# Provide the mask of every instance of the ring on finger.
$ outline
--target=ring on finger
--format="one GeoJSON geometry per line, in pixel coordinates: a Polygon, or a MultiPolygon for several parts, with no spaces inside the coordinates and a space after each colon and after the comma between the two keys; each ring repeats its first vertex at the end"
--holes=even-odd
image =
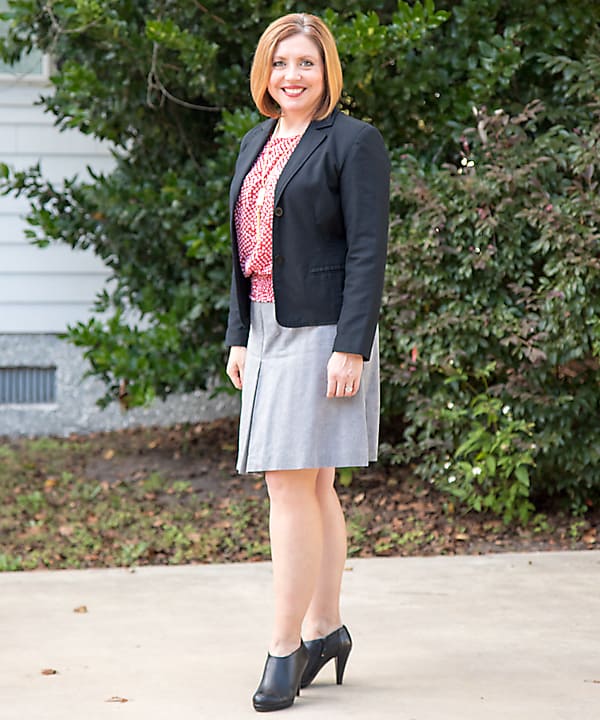
{"type": "Polygon", "coordinates": [[[351,393],[353,389],[352,385],[346,385],[344,389],[346,393],[351,393]]]}

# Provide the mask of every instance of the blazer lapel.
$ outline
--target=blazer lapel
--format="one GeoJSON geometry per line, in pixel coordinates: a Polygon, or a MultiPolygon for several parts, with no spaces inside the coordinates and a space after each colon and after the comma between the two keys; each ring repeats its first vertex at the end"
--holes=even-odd
{"type": "Polygon", "coordinates": [[[291,179],[300,169],[316,149],[326,138],[328,134],[327,129],[333,124],[336,112],[323,120],[311,123],[298,144],[284,168],[276,185],[274,203],[276,207],[279,202],[280,198],[286,186],[291,179]]]}
{"type": "MultiPolygon", "coordinates": [[[[279,201],[280,197],[286,185],[294,175],[299,170],[314,151],[327,137],[327,129],[333,125],[337,111],[336,109],[331,115],[320,121],[312,122],[286,164],[276,186],[275,197],[275,206],[279,201]]],[[[243,152],[239,157],[238,165],[230,187],[230,209],[233,210],[244,179],[269,137],[276,123],[276,119],[270,119],[257,126],[256,132],[249,140],[243,152]]]]}
{"type": "Polygon", "coordinates": [[[264,146],[276,122],[273,118],[262,123],[256,127],[256,131],[249,140],[243,152],[239,157],[238,165],[231,184],[230,191],[230,208],[232,212],[238,197],[244,179],[256,159],[264,146]]]}

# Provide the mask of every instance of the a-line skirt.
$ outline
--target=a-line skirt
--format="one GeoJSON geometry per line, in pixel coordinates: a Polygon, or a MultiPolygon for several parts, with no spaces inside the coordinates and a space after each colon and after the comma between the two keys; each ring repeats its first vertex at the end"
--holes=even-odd
{"type": "Polygon", "coordinates": [[[251,325],[247,348],[242,393],[237,470],[241,473],[326,467],[349,467],[364,466],[377,459],[380,396],[378,337],[376,333],[370,360],[364,363],[359,392],[351,397],[327,398],[327,364],[331,355],[336,332],[336,325],[311,326],[298,328],[281,327],[276,321],[273,303],[251,302],[251,325]]]}

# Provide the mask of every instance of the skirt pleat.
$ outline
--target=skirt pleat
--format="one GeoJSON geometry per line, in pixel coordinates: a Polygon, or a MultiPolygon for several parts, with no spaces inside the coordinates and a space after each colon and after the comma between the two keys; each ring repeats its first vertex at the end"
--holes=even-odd
{"type": "Polygon", "coordinates": [[[241,473],[326,467],[351,467],[364,466],[377,459],[380,396],[378,338],[376,333],[370,360],[364,363],[359,391],[354,397],[326,398],[328,364],[336,334],[336,325],[284,328],[275,319],[274,304],[252,302],[251,307],[251,326],[247,349],[242,393],[237,470],[241,473]]]}

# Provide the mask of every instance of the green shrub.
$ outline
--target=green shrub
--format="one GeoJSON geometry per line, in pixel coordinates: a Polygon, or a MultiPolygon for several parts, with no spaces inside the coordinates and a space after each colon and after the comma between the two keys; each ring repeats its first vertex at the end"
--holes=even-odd
{"type": "Polygon", "coordinates": [[[455,165],[424,169],[413,158],[405,156],[394,176],[392,240],[383,319],[383,344],[386,411],[404,407],[405,428],[401,440],[388,450],[396,461],[417,463],[417,471],[476,510],[487,508],[504,516],[526,518],[534,500],[556,493],[569,500],[574,510],[581,511],[600,494],[600,360],[599,345],[600,293],[600,201],[597,186],[600,109],[597,76],[591,72],[600,59],[596,48],[591,44],[586,59],[577,66],[581,80],[578,99],[587,110],[588,120],[575,126],[553,123],[557,113],[534,101],[517,116],[477,111],[476,127],[464,133],[455,165]]]}
{"type": "Polygon", "coordinates": [[[419,471],[445,488],[446,462],[461,470],[450,490],[469,507],[489,508],[507,517],[526,517],[531,501],[556,492],[581,510],[598,490],[598,360],[600,349],[598,299],[597,113],[590,105],[598,95],[598,30],[600,11],[597,1],[450,0],[405,2],[386,0],[305,3],[277,0],[264,8],[247,0],[223,0],[216,9],[197,2],[67,0],[48,4],[9,0],[9,36],[0,42],[0,56],[9,61],[35,45],[54,57],[57,69],[42,102],[61,128],[73,127],[114,144],[116,165],[111,173],[74,178],[59,186],[45,181],[36,167],[18,173],[0,163],[0,192],[24,195],[31,203],[29,238],[41,246],[56,242],[93,250],[110,266],[112,277],[92,319],[70,328],[69,338],[84,349],[93,373],[105,381],[104,404],[116,399],[128,380],[126,404],[136,405],[176,392],[204,387],[224,369],[223,337],[230,273],[227,192],[240,137],[258,119],[249,96],[248,71],[257,38],[269,20],[290,11],[308,11],[323,15],[335,33],[345,73],[344,109],[380,127],[395,160],[389,274],[382,322],[384,426],[391,427],[398,418],[404,438],[389,449],[395,459],[419,463],[419,471]],[[473,106],[477,107],[476,129],[464,134],[473,106]]]}
{"type": "MultiPolygon", "coordinates": [[[[103,405],[121,397],[125,405],[139,405],[174,392],[205,388],[225,367],[224,335],[231,273],[228,210],[228,189],[241,136],[260,119],[250,98],[248,73],[257,39],[269,21],[289,11],[325,12],[328,3],[296,3],[280,0],[263,9],[248,0],[229,0],[214,11],[197,2],[166,3],[156,0],[100,3],[96,0],[70,0],[41,7],[27,0],[10,0],[12,27],[8,39],[0,43],[0,54],[9,61],[34,44],[55,57],[57,69],[42,104],[55,115],[59,128],[74,127],[114,144],[115,167],[112,172],[69,179],[64,186],[47,182],[36,167],[18,173],[0,163],[0,192],[22,195],[30,201],[28,238],[42,246],[55,241],[77,248],[91,248],[111,269],[111,280],[97,299],[94,317],[69,329],[69,339],[82,348],[94,374],[106,385],[103,405]]],[[[385,51],[369,86],[372,91],[383,87],[396,70],[387,60],[407,56],[447,15],[435,12],[432,1],[414,4],[380,1],[365,3],[349,0],[338,11],[326,10],[327,19],[343,35],[340,50],[347,46],[347,89],[366,83],[364,68],[385,51]],[[364,53],[352,56],[358,46],[364,53]]],[[[359,117],[370,111],[347,96],[345,101],[359,117]]]]}

